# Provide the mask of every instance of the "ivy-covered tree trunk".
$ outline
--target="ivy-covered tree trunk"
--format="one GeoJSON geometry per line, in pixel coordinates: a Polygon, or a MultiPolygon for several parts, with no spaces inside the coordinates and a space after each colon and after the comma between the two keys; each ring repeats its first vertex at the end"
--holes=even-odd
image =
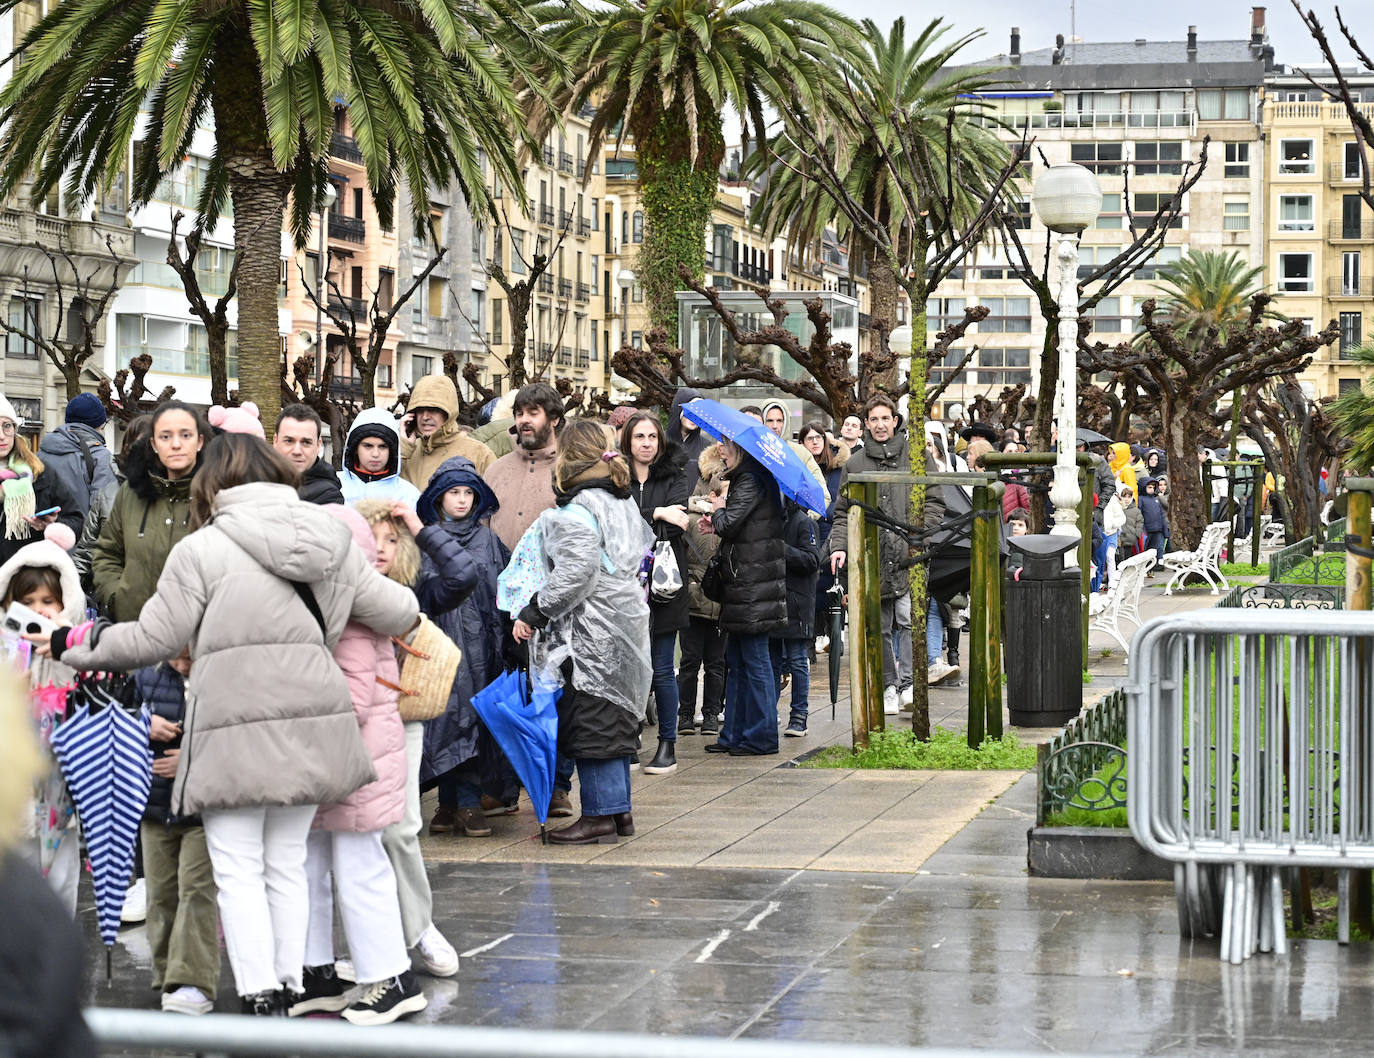
{"type": "Polygon", "coordinates": [[[262,131],[265,127],[258,59],[247,29],[241,34],[221,34],[223,52],[218,56],[213,105],[219,150],[226,163],[234,212],[235,250],[237,261],[239,389],[242,399],[256,403],[265,429],[270,439],[281,404],[282,355],[277,316],[282,224],[288,184],[285,176],[276,169],[262,131]]]}
{"type": "Polygon", "coordinates": [[[698,152],[693,163],[689,131],[685,119],[679,114],[660,114],[643,134],[636,128],[636,146],[645,216],[644,240],[638,254],[636,270],[645,295],[651,327],[662,326],[676,340],[678,269],[682,265],[698,280],[704,276],[705,235],[716,200],[719,165],[725,149],[719,116],[705,108],[699,116],[698,152]]]}

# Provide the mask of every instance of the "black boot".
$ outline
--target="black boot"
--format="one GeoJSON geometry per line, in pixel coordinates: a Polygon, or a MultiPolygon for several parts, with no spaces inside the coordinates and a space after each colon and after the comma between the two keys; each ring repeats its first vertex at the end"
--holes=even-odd
{"type": "Polygon", "coordinates": [[[285,1016],[285,996],[281,990],[273,990],[248,995],[241,997],[241,1010],[244,1015],[254,1016],[279,1017],[285,1016]]]}
{"type": "Polygon", "coordinates": [[[647,764],[643,765],[642,770],[644,774],[651,775],[671,774],[676,771],[677,767],[675,756],[675,741],[660,739],[654,758],[647,764]]]}
{"type": "Polygon", "coordinates": [[[702,736],[715,736],[719,734],[719,720],[716,714],[703,713],[701,732],[702,736]]]}

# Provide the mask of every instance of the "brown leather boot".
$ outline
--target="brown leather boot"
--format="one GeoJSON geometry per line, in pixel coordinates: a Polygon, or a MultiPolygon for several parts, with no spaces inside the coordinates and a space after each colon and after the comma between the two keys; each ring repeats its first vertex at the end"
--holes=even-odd
{"type": "Polygon", "coordinates": [[[618,843],[617,827],[614,816],[593,816],[583,815],[573,824],[565,828],[549,832],[548,837],[549,844],[585,844],[600,843],[611,844],[618,843]]]}
{"type": "Polygon", "coordinates": [[[627,837],[635,835],[635,828],[631,811],[614,814],[614,820],[616,832],[620,837],[627,837]]]}

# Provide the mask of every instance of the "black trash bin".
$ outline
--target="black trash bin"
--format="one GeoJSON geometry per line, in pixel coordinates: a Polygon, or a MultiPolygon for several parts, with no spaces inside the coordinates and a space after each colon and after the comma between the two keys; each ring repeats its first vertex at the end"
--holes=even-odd
{"type": "Polygon", "coordinates": [[[1021,558],[1021,567],[1007,574],[1005,663],[1010,724],[1025,727],[1051,727],[1064,725],[1080,712],[1082,699],[1082,666],[1081,581],[1079,567],[1065,565],[1065,554],[1078,546],[1077,537],[1040,534],[1008,537],[1014,558],[1021,558]]]}

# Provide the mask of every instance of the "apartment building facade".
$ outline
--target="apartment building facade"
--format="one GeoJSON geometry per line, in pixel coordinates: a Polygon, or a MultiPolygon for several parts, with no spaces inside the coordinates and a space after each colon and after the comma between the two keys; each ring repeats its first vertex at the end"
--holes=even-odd
{"type": "MultiPolygon", "coordinates": [[[[1340,341],[1319,351],[1305,376],[1318,396],[1334,395],[1361,385],[1365,375],[1350,359],[1352,351],[1366,341],[1374,322],[1374,216],[1360,195],[1363,184],[1359,147],[1344,105],[1330,100],[1300,74],[1277,72],[1268,77],[1261,125],[1269,149],[1265,169],[1267,272],[1278,296],[1277,309],[1318,329],[1335,319],[1340,327],[1340,341]]],[[[1374,77],[1353,68],[1348,73],[1350,87],[1364,115],[1374,117],[1374,77]]]]}
{"type": "MultiPolygon", "coordinates": [[[[1255,8],[1249,38],[1201,42],[1191,26],[1183,40],[1086,43],[1021,52],[1019,31],[1012,30],[1010,51],[985,61],[1008,69],[1005,86],[984,96],[990,110],[1011,127],[998,133],[1010,144],[1026,137],[1035,139],[1030,160],[1016,184],[1023,197],[1017,227],[1035,265],[1042,261],[1048,234],[1030,207],[1031,188],[1047,164],[1079,163],[1095,172],[1103,190],[1102,212],[1080,240],[1080,278],[1114,258],[1132,239],[1131,224],[1139,228],[1176,194],[1188,161],[1198,161],[1207,137],[1207,163],[1155,257],[1095,308],[1092,339],[1112,344],[1130,336],[1142,301],[1156,295],[1157,270],[1192,250],[1239,253],[1252,267],[1265,264],[1265,144],[1259,132],[1265,78],[1274,66],[1261,8],[1255,8]]],[[[992,312],[957,345],[946,364],[958,364],[969,347],[978,346],[974,359],[943,395],[941,414],[981,393],[995,399],[1005,386],[1021,384],[1036,392],[1046,323],[1002,244],[991,241],[939,288],[928,305],[930,336],[962,317],[966,305],[985,304],[992,312]]]]}

